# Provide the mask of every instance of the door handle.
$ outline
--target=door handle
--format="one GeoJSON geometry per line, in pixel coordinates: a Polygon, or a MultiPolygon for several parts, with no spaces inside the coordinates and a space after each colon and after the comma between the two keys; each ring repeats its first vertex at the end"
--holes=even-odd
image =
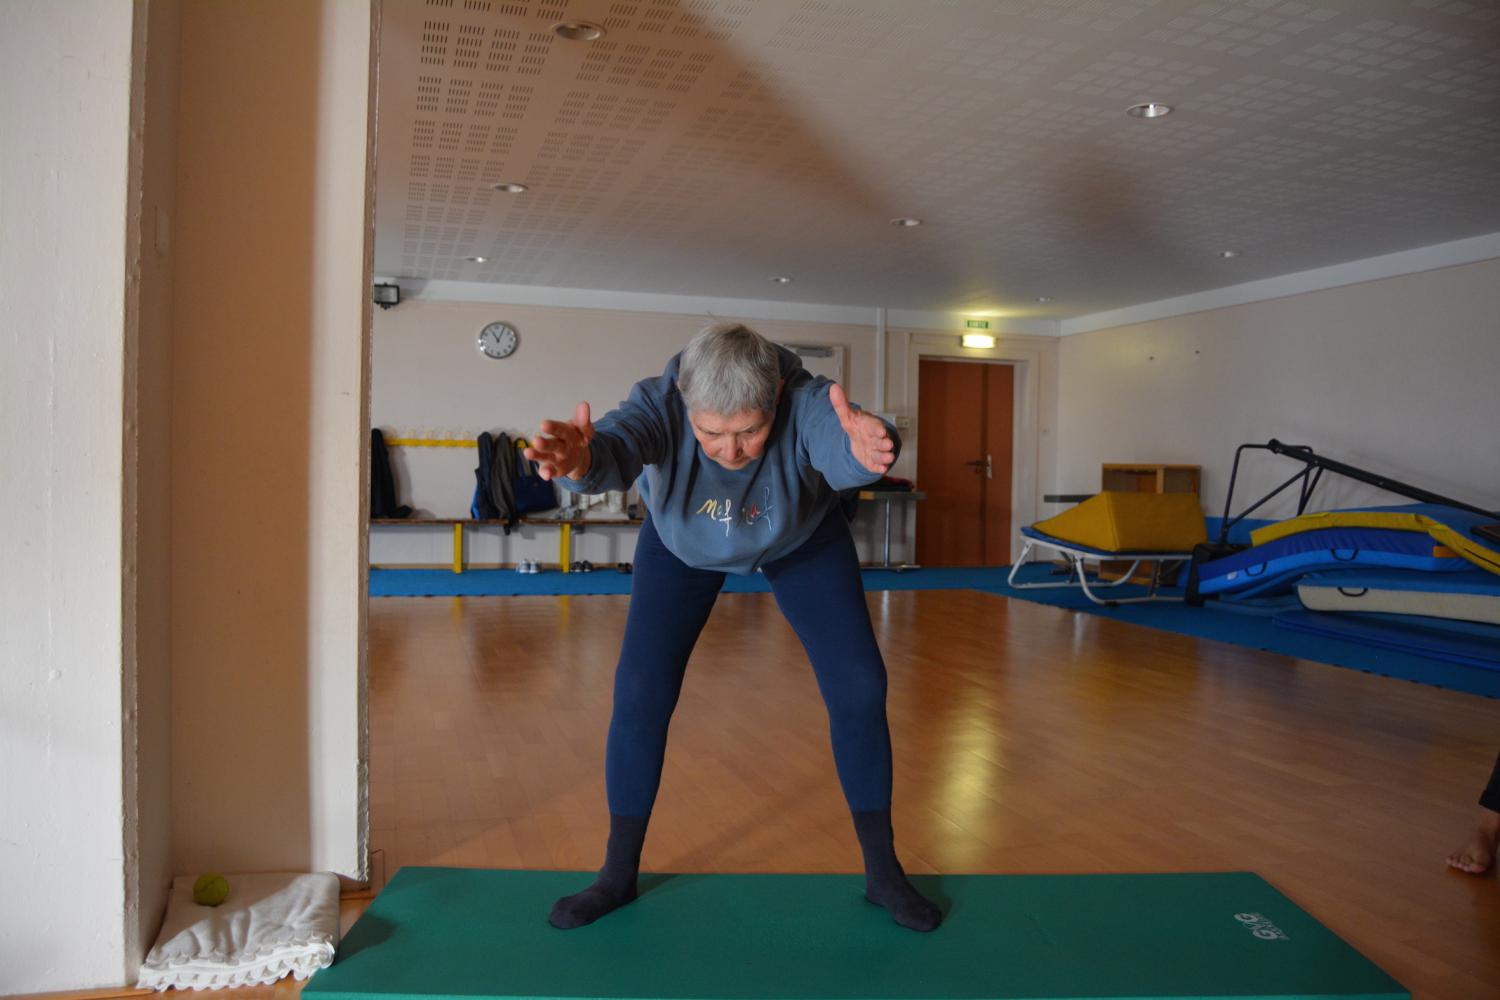
{"type": "Polygon", "coordinates": [[[986,455],[984,459],[969,461],[964,463],[967,467],[984,468],[985,479],[993,479],[992,455],[986,455]]]}

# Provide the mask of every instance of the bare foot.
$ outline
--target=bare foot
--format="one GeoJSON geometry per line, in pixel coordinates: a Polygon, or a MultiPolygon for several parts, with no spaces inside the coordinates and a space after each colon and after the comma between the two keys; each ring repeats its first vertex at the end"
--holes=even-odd
{"type": "Polygon", "coordinates": [[[1482,874],[1490,870],[1494,864],[1500,833],[1500,813],[1481,808],[1479,821],[1466,843],[1447,857],[1447,864],[1454,869],[1473,874],[1482,874]]]}

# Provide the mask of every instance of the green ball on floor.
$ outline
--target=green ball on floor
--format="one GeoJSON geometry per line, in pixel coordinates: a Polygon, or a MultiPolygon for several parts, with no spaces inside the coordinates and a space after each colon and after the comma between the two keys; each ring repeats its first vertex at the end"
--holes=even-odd
{"type": "Polygon", "coordinates": [[[229,894],[229,885],[227,879],[221,874],[203,874],[195,882],[193,888],[193,898],[195,903],[206,906],[217,906],[225,902],[229,894]]]}

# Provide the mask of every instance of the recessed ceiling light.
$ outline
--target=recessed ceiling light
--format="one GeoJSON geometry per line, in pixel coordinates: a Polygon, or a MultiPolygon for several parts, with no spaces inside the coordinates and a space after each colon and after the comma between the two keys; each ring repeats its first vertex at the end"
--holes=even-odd
{"type": "Polygon", "coordinates": [[[1044,296],[1036,296],[1036,302],[1045,304],[1053,301],[1052,297],[1043,295],[1044,296]]]}
{"type": "Polygon", "coordinates": [[[594,41],[605,35],[605,29],[601,26],[591,22],[581,21],[559,23],[553,26],[554,33],[564,39],[572,41],[594,41]]]}
{"type": "Polygon", "coordinates": [[[1132,106],[1126,110],[1127,114],[1134,117],[1149,119],[1162,117],[1172,112],[1173,108],[1167,105],[1153,102],[1149,102],[1132,106]]]}
{"type": "Polygon", "coordinates": [[[469,256],[465,259],[470,262],[479,263],[487,262],[488,258],[483,256],[469,256]]]}
{"type": "Polygon", "coordinates": [[[789,284],[794,280],[788,276],[771,276],[768,280],[774,283],[781,284],[789,284]]]}
{"type": "Polygon", "coordinates": [[[522,193],[528,190],[527,186],[523,184],[510,182],[501,182],[491,185],[493,190],[506,193],[522,193]]]}
{"type": "Polygon", "coordinates": [[[1230,259],[1238,257],[1240,255],[1240,251],[1229,249],[1217,251],[1217,256],[1223,259],[1230,259]]]}
{"type": "Polygon", "coordinates": [[[894,226],[906,228],[919,226],[923,224],[922,220],[912,217],[899,217],[890,220],[890,224],[894,226]]]}

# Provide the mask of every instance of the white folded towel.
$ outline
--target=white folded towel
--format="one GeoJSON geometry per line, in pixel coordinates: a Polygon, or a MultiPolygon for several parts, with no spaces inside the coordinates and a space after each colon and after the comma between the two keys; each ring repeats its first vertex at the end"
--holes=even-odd
{"type": "Polygon", "coordinates": [[[305,874],[279,873],[229,875],[230,897],[218,907],[201,906],[192,901],[193,876],[175,877],[164,924],[156,942],[141,969],[137,988],[163,990],[170,988],[210,989],[268,984],[290,974],[301,980],[332,962],[339,933],[339,882],[331,873],[305,874]]]}

